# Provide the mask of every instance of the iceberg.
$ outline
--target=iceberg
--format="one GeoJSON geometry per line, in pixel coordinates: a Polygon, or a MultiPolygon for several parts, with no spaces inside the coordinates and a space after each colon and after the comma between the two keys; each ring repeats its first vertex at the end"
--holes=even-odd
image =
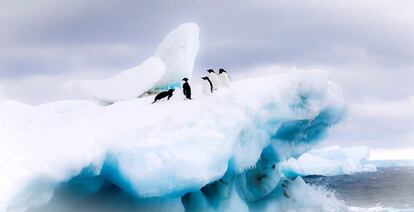
{"type": "Polygon", "coordinates": [[[193,23],[187,23],[181,25],[169,33],[158,48],[154,56],[151,57],[138,66],[129,69],[107,79],[99,80],[89,80],[77,81],[69,84],[70,88],[84,95],[90,96],[102,103],[111,104],[118,101],[134,99],[140,97],[148,91],[156,89],[166,90],[171,88],[175,88],[181,86],[181,81],[184,77],[191,78],[195,60],[199,47],[199,29],[197,25],[193,23]]]}
{"type": "Polygon", "coordinates": [[[154,56],[160,58],[164,63],[166,67],[166,72],[160,80],[155,87],[159,89],[167,89],[179,86],[181,81],[184,77],[191,78],[195,61],[199,48],[199,27],[194,23],[187,23],[181,25],[177,28],[170,32],[167,36],[159,46],[154,56]]]}
{"type": "MultiPolygon", "coordinates": [[[[184,101],[181,92],[175,92],[171,100],[151,105],[153,96],[117,102],[108,106],[102,106],[92,101],[62,101],[33,106],[13,101],[0,101],[0,211],[21,211],[43,207],[53,200],[59,189],[76,190],[78,196],[87,198],[114,187],[121,191],[120,198],[135,198],[134,207],[157,211],[163,210],[190,211],[208,210],[229,211],[241,211],[252,210],[254,203],[275,196],[281,197],[280,190],[287,179],[283,172],[282,163],[292,157],[298,157],[311,148],[326,135],[328,129],[342,119],[345,109],[345,104],[340,87],[329,80],[326,72],[315,71],[288,70],[282,73],[235,81],[230,89],[222,89],[207,97],[202,96],[199,86],[194,89],[194,101],[184,101]]],[[[156,64],[162,69],[161,63],[156,59],[150,59],[156,64]]]]}
{"type": "Polygon", "coordinates": [[[352,174],[358,172],[376,172],[376,167],[373,162],[369,160],[369,148],[365,147],[358,147],[342,148],[338,146],[332,146],[324,149],[312,150],[303,154],[297,159],[291,158],[281,164],[284,175],[289,177],[300,176],[315,175],[332,176],[346,174],[352,174]]]}
{"type": "Polygon", "coordinates": [[[137,98],[144,93],[152,88],[158,82],[165,72],[165,66],[162,60],[156,57],[152,57],[141,64],[137,66],[122,72],[110,78],[104,80],[88,81],[80,81],[77,85],[78,89],[86,92],[94,98],[101,102],[109,104],[119,101],[137,98]]]}

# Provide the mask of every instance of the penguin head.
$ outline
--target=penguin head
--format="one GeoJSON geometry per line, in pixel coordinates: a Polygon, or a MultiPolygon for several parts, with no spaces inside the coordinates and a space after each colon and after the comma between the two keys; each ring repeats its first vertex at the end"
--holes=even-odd
{"type": "Polygon", "coordinates": [[[172,93],[176,90],[174,89],[169,89],[168,92],[170,93],[172,93]]]}
{"type": "Polygon", "coordinates": [[[219,74],[223,73],[227,73],[224,69],[220,68],[222,69],[219,69],[219,74]]]}
{"type": "Polygon", "coordinates": [[[215,73],[213,69],[208,69],[207,72],[210,73],[215,73]]]}
{"type": "Polygon", "coordinates": [[[206,76],[201,78],[204,80],[206,80],[210,79],[206,76]]]}
{"type": "Polygon", "coordinates": [[[188,80],[188,78],[183,78],[182,81],[187,82],[188,80]]]}

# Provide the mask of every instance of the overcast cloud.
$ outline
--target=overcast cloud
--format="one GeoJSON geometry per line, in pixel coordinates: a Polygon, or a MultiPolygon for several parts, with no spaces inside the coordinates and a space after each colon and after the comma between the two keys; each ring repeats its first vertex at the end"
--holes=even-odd
{"type": "Polygon", "coordinates": [[[73,97],[61,90],[59,85],[67,80],[104,77],[136,65],[154,53],[157,46],[168,32],[184,22],[196,22],[201,28],[201,46],[195,69],[199,73],[210,67],[224,67],[236,75],[248,70],[268,66],[295,66],[302,69],[311,68],[326,69],[332,73],[332,79],[340,84],[350,105],[350,115],[342,126],[334,130],[335,134],[327,144],[347,141],[351,145],[359,143],[386,147],[392,140],[399,140],[400,145],[410,145],[413,137],[413,109],[405,109],[397,116],[387,114],[413,103],[414,89],[414,2],[409,0],[321,1],[267,1],[261,0],[251,1],[187,0],[181,1],[159,0],[92,0],[74,1],[52,0],[1,0],[0,5],[0,98],[9,98],[34,104],[73,97]],[[384,105],[378,110],[375,105],[384,105]]]}

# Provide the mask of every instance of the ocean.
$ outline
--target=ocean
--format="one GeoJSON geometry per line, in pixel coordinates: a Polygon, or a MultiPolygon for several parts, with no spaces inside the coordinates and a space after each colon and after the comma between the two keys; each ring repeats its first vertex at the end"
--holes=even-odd
{"type": "Polygon", "coordinates": [[[322,176],[308,176],[303,179],[308,183],[317,186],[321,186],[335,193],[336,198],[344,201],[347,206],[352,206],[356,208],[376,208],[380,211],[384,208],[407,211],[414,211],[414,166],[406,166],[394,167],[381,167],[377,168],[377,172],[364,172],[347,175],[341,175],[328,177],[322,176]]]}

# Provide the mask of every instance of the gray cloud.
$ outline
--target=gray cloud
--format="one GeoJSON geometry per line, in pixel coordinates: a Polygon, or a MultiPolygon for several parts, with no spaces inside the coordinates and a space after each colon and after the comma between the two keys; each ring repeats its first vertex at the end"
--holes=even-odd
{"type": "Polygon", "coordinates": [[[127,0],[123,1],[107,0],[65,1],[61,0],[19,1],[0,1],[0,78],[28,77],[38,75],[58,75],[92,71],[96,74],[111,74],[137,64],[152,54],[165,35],[172,29],[181,23],[191,21],[198,23],[201,29],[201,48],[196,63],[197,72],[210,67],[226,67],[233,70],[244,70],[248,67],[253,67],[268,64],[278,64],[305,67],[309,66],[328,67],[350,73],[354,73],[354,79],[376,74],[388,77],[391,73],[402,81],[413,75],[412,70],[414,58],[414,17],[410,10],[414,4],[410,1],[339,1],[285,1],[281,0],[237,1],[195,1],[187,0],[181,1],[151,0],[137,1],[127,0]]]}
{"type": "Polygon", "coordinates": [[[334,128],[328,141],[322,144],[324,146],[328,146],[334,144],[339,144],[343,146],[353,146],[364,145],[383,148],[400,147],[408,147],[413,146],[412,142],[414,138],[414,127],[412,123],[414,119],[414,115],[413,111],[414,105],[414,96],[397,101],[372,101],[360,103],[352,103],[349,107],[349,117],[341,124],[338,127],[334,128]]]}
{"type": "MultiPolygon", "coordinates": [[[[71,79],[105,77],[138,64],[154,53],[158,45],[169,31],[184,22],[196,22],[201,28],[201,44],[195,67],[196,75],[200,75],[208,67],[225,67],[236,75],[242,75],[244,71],[266,66],[313,68],[326,69],[332,73],[332,79],[341,85],[350,105],[398,102],[403,102],[412,95],[414,74],[414,14],[412,10],[414,2],[407,0],[326,1],[322,0],[297,1],[279,0],[258,0],[254,1],[214,0],[209,1],[195,0],[172,1],[168,0],[126,0],[122,1],[101,0],[68,1],[62,0],[0,1],[0,91],[2,96],[36,104],[41,102],[74,97],[59,88],[59,84],[71,79]]],[[[403,146],[414,137],[412,131],[405,126],[412,118],[400,120],[379,116],[371,117],[352,109],[346,126],[337,130],[332,142],[355,144],[365,141],[372,144],[379,140],[386,143],[399,138],[403,146]],[[369,130],[351,134],[361,128],[369,128],[369,130]]],[[[400,108],[389,106],[396,110],[400,108]]]]}
{"type": "MultiPolygon", "coordinates": [[[[2,33],[5,37],[0,40],[8,48],[31,47],[35,51],[46,51],[50,48],[59,48],[60,52],[57,56],[66,57],[61,61],[48,63],[40,58],[33,60],[25,54],[7,56],[7,52],[3,54],[1,64],[19,61],[20,66],[8,65],[2,68],[0,72],[14,72],[27,65],[36,73],[47,72],[53,66],[67,67],[68,72],[80,71],[71,65],[76,62],[78,57],[89,57],[92,52],[72,52],[73,46],[87,49],[91,46],[125,45],[136,48],[136,52],[128,56],[112,54],[112,60],[89,61],[87,66],[112,67],[113,71],[136,63],[151,54],[167,32],[182,22],[193,21],[198,23],[202,30],[202,44],[197,66],[202,68],[217,64],[236,68],[259,65],[266,63],[277,63],[301,65],[327,64],[331,65],[364,64],[381,67],[392,67],[412,64],[414,57],[414,26],[410,21],[414,16],[405,9],[414,4],[407,1],[367,1],[362,3],[351,1],[310,1],[302,2],[282,1],[256,1],[252,2],[228,1],[120,1],[107,0],[103,1],[89,0],[76,2],[43,0],[24,4],[19,1],[2,3],[2,33]]],[[[106,57],[107,52],[99,51],[92,53],[94,58],[106,57]]]]}

